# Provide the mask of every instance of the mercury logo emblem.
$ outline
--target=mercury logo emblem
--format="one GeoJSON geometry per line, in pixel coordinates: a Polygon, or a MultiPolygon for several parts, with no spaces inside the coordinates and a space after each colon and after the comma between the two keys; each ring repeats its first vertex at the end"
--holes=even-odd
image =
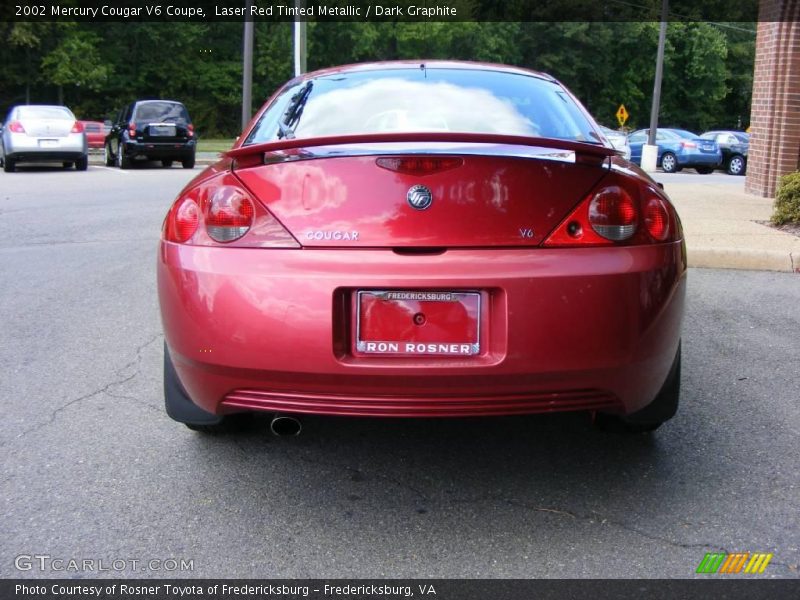
{"type": "Polygon", "coordinates": [[[433,198],[430,190],[426,186],[420,185],[415,185],[410,188],[407,193],[407,201],[412,208],[419,210],[425,210],[431,205],[433,198]]]}

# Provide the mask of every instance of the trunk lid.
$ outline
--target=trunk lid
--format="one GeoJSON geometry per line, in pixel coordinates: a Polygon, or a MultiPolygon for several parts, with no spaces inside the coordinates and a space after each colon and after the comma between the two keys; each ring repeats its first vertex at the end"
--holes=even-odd
{"type": "Polygon", "coordinates": [[[593,188],[606,173],[602,155],[585,162],[569,160],[569,152],[542,147],[509,150],[501,148],[479,153],[438,152],[422,155],[405,152],[369,152],[362,155],[337,147],[332,152],[303,150],[292,157],[285,155],[275,163],[234,169],[240,180],[296,238],[305,247],[359,247],[432,248],[537,246],[593,188]],[[400,172],[378,166],[377,159],[386,157],[455,158],[462,160],[461,165],[423,175],[400,172]],[[415,208],[408,197],[419,193],[417,186],[424,186],[433,198],[428,208],[415,208]]]}
{"type": "Polygon", "coordinates": [[[52,138],[67,137],[75,123],[75,119],[47,119],[31,117],[26,117],[19,120],[28,136],[35,137],[45,137],[52,138]]]}

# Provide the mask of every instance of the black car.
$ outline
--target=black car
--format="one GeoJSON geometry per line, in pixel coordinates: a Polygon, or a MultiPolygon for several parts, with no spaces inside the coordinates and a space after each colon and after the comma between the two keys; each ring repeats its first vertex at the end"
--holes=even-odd
{"type": "Polygon", "coordinates": [[[196,137],[187,109],[182,103],[169,100],[140,100],[132,103],[120,111],[105,140],[104,148],[106,165],[129,168],[134,160],[142,158],[148,160],[160,160],[164,167],[170,167],[175,160],[181,161],[183,168],[192,169],[195,163],[196,137]]]}
{"type": "Polygon", "coordinates": [[[716,141],[722,151],[723,157],[723,162],[721,166],[728,173],[732,175],[744,175],[746,171],[747,160],[749,145],[749,134],[739,131],[709,131],[699,136],[704,139],[710,139],[716,141]]]}

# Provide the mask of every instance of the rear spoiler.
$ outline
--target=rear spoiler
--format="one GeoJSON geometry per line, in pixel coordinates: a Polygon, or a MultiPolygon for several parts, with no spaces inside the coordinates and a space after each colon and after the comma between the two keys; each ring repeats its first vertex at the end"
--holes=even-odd
{"type": "Polygon", "coordinates": [[[223,155],[233,160],[273,152],[302,148],[341,145],[379,143],[448,142],[477,143],[503,145],[534,146],[574,152],[578,155],[587,155],[601,159],[618,154],[614,149],[599,145],[551,138],[481,133],[447,132],[396,132],[392,133],[375,133],[284,139],[243,146],[228,151],[223,155]]]}

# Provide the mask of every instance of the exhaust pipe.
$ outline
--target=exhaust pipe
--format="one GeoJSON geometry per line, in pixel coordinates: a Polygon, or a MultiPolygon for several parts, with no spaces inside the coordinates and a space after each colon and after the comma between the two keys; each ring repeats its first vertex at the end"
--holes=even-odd
{"type": "Polygon", "coordinates": [[[271,421],[270,426],[270,431],[277,436],[298,436],[302,430],[302,426],[299,420],[293,417],[284,415],[275,415],[271,421]]]}

